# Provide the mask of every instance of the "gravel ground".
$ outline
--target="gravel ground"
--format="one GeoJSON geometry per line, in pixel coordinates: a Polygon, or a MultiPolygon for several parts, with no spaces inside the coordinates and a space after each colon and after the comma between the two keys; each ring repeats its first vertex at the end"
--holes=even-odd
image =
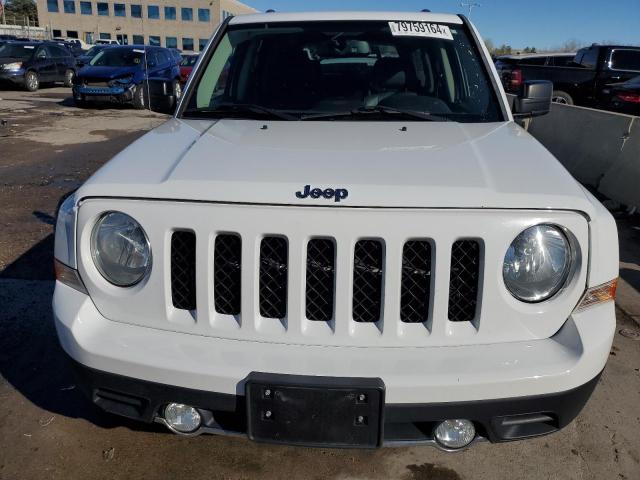
{"type": "MultiPolygon", "coordinates": [[[[245,439],[208,436],[193,438],[177,437],[154,425],[137,424],[99,412],[79,394],[56,339],[51,317],[53,228],[55,210],[61,196],[73,189],[122,148],[153,127],[163,122],[166,116],[126,109],[79,110],[70,106],[68,89],[56,88],[33,93],[0,90],[0,296],[0,479],[170,479],[174,478],[243,479],[321,478],[326,479],[427,479],[431,480],[486,479],[640,479],[640,341],[617,334],[607,367],[590,402],[575,422],[555,435],[524,442],[497,445],[479,444],[470,451],[446,455],[432,448],[418,447],[362,451],[296,448],[253,444],[245,439]]],[[[640,318],[640,219],[620,219],[622,285],[618,313],[618,330],[639,331],[633,317],[640,318]]]]}

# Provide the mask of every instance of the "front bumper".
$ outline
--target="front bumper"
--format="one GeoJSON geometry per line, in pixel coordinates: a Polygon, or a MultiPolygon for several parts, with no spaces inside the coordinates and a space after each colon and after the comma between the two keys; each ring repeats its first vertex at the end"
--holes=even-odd
{"type": "MultiPolygon", "coordinates": [[[[433,432],[438,423],[447,419],[465,418],[473,421],[478,433],[476,441],[486,439],[492,442],[503,442],[524,439],[553,433],[569,424],[579,413],[587,402],[599,379],[600,373],[588,382],[576,388],[559,393],[513,398],[462,402],[404,404],[384,404],[381,446],[394,446],[406,444],[430,444],[438,446],[433,437],[433,432]]],[[[199,408],[204,424],[197,433],[208,433],[243,436],[247,434],[247,407],[244,395],[235,395],[190,389],[150,382],[92,369],[70,359],[80,389],[96,405],[105,411],[139,421],[164,423],[161,413],[165,405],[172,402],[181,403],[199,408]]]]}
{"type": "Polygon", "coordinates": [[[10,71],[4,70],[0,70],[0,82],[5,83],[12,83],[18,85],[24,84],[25,78],[25,71],[21,69],[20,70],[10,71]]]}
{"type": "Polygon", "coordinates": [[[161,406],[169,401],[191,404],[213,412],[213,431],[245,432],[246,420],[243,403],[246,380],[253,371],[309,376],[379,378],[385,384],[384,443],[407,442],[431,442],[432,422],[446,418],[470,418],[478,424],[481,434],[492,441],[511,440],[553,432],[569,423],[584,406],[608,358],[615,328],[614,303],[603,304],[573,315],[551,339],[487,345],[421,348],[367,348],[306,346],[229,340],[158,330],[109,321],[100,314],[89,297],[57,282],[53,302],[56,327],[61,344],[80,370],[82,381],[94,402],[109,411],[149,422],[157,419],[161,406]]]}
{"type": "Polygon", "coordinates": [[[93,101],[123,103],[129,103],[133,101],[133,86],[96,87],[90,87],[78,85],[73,86],[73,95],[76,100],[87,101],[93,101]]]}

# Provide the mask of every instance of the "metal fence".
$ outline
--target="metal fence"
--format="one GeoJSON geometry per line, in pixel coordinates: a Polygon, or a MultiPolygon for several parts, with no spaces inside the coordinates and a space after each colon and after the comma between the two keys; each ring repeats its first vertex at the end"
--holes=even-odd
{"type": "Polygon", "coordinates": [[[567,169],[580,183],[595,189],[607,197],[627,206],[640,207],[640,117],[621,114],[581,107],[553,104],[550,114],[532,119],[529,123],[528,129],[567,169]]]}
{"type": "Polygon", "coordinates": [[[5,35],[13,35],[17,37],[39,40],[49,39],[50,37],[48,29],[35,25],[26,17],[15,20],[15,23],[9,23],[9,17],[6,24],[0,24],[0,34],[5,35]]]}

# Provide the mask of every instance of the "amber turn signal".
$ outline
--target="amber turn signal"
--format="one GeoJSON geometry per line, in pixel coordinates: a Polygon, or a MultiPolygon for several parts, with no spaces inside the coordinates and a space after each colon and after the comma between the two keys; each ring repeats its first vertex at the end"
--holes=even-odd
{"type": "Polygon", "coordinates": [[[618,284],[618,279],[616,279],[601,285],[590,288],[586,291],[575,310],[576,312],[581,311],[596,305],[610,301],[614,301],[616,297],[616,293],[618,284]]]}

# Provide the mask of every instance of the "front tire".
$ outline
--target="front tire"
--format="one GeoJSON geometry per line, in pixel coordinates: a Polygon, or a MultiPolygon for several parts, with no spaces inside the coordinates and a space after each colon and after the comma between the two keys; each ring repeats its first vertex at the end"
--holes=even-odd
{"type": "Polygon", "coordinates": [[[65,72],[64,79],[64,86],[70,88],[73,86],[73,82],[75,77],[75,73],[73,69],[69,69],[65,72]]]}
{"type": "Polygon", "coordinates": [[[574,101],[571,95],[563,91],[554,91],[552,95],[552,102],[567,105],[574,105],[574,101]]]}
{"type": "Polygon", "coordinates": [[[25,75],[25,82],[24,86],[26,90],[30,92],[34,92],[38,90],[40,84],[39,82],[39,78],[38,74],[34,71],[28,71],[25,75]]]}
{"type": "Polygon", "coordinates": [[[133,98],[133,105],[135,109],[139,110],[143,110],[148,108],[148,96],[147,96],[144,88],[144,84],[139,84],[141,85],[136,86],[134,91],[133,98]]]}

